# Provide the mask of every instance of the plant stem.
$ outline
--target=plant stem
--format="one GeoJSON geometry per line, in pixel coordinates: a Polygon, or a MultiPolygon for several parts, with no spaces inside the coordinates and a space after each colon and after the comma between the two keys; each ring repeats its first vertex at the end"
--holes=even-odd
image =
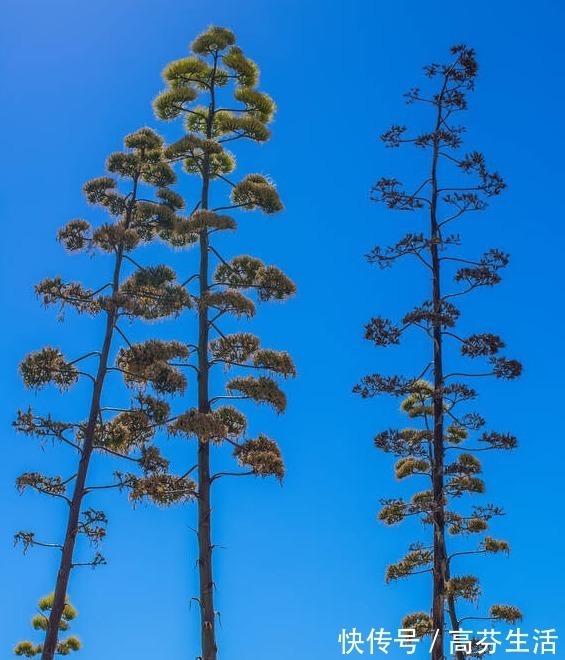
{"type": "MultiPolygon", "coordinates": [[[[444,438],[443,365],[441,311],[441,275],[438,248],[438,241],[440,234],[437,217],[438,197],[438,183],[439,131],[442,119],[442,91],[438,98],[438,108],[431,169],[431,204],[430,209],[432,281],[432,302],[434,315],[433,328],[433,354],[434,376],[433,411],[434,420],[433,429],[432,495],[433,507],[433,588],[432,623],[433,635],[438,630],[436,642],[432,650],[432,660],[444,660],[444,636],[447,560],[445,544],[444,463],[444,438]]],[[[444,91],[447,82],[446,76],[444,91]]]]}
{"type": "MultiPolygon", "coordinates": [[[[86,493],[86,480],[89,466],[94,447],[94,443],[101,405],[101,396],[108,367],[109,355],[118,315],[117,309],[113,306],[107,313],[105,333],[99,364],[94,384],[88,420],[84,435],[84,441],[69,511],[65,536],[54,593],[53,605],[51,609],[42,652],[42,660],[52,660],[56,654],[61,621],[66,601],[68,585],[73,565],[73,558],[76,541],[79,530],[79,521],[83,499],[86,493]]],[[[112,288],[113,296],[119,292],[121,271],[124,257],[124,247],[121,243],[116,251],[112,288]]],[[[129,227],[137,192],[138,175],[134,179],[132,197],[127,208],[124,227],[129,227]]]]}
{"type": "MultiPolygon", "coordinates": [[[[202,660],[216,660],[217,652],[215,629],[214,590],[212,559],[211,518],[211,496],[210,447],[208,440],[198,440],[198,537],[199,555],[198,559],[200,599],[202,660]]],[[[199,280],[201,305],[199,311],[198,364],[198,410],[202,413],[210,413],[209,376],[210,365],[208,353],[209,333],[209,316],[206,298],[209,288],[209,237],[207,228],[203,228],[199,235],[200,258],[199,280]]],[[[210,156],[206,151],[203,161],[201,208],[205,210],[209,209],[210,167],[210,156]]],[[[215,109],[215,78],[218,56],[216,52],[211,79],[210,92],[210,103],[207,121],[207,138],[211,140],[215,109]]]]}

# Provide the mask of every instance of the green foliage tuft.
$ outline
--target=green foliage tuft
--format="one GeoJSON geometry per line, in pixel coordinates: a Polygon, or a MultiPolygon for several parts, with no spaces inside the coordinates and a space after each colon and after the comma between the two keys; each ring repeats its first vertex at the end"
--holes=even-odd
{"type": "Polygon", "coordinates": [[[66,360],[60,350],[52,347],[45,347],[37,351],[30,353],[22,362],[19,369],[24,383],[29,389],[38,389],[50,383],[53,384],[63,391],[68,389],[78,381],[79,376],[78,371],[74,365],[66,360]]]}
{"type": "Polygon", "coordinates": [[[168,363],[171,359],[187,359],[190,354],[188,347],[180,342],[174,341],[167,342],[159,340],[150,340],[142,343],[135,344],[127,348],[120,349],[117,359],[117,364],[122,371],[126,384],[130,386],[144,387],[151,384],[157,392],[164,394],[182,393],[187,385],[187,380],[184,374],[168,363]]]}
{"type": "Polygon", "coordinates": [[[122,283],[120,290],[120,299],[121,307],[125,314],[132,317],[138,317],[147,320],[154,320],[178,315],[185,309],[191,307],[192,303],[190,296],[182,285],[175,282],[176,276],[172,269],[164,265],[157,265],[138,270],[122,283]]]}
{"type": "Polygon", "coordinates": [[[246,87],[255,87],[259,81],[259,68],[252,60],[244,56],[242,50],[236,46],[232,46],[229,51],[223,58],[223,64],[229,69],[233,71],[240,85],[246,87]]]}
{"type": "Polygon", "coordinates": [[[183,87],[176,89],[171,89],[161,92],[155,99],[153,103],[153,107],[155,114],[159,119],[168,121],[176,118],[180,116],[185,108],[189,104],[197,98],[198,93],[195,89],[188,87],[183,87]]]}
{"type": "Polygon", "coordinates": [[[502,605],[498,604],[496,605],[492,605],[489,611],[490,616],[495,620],[501,620],[511,625],[515,624],[523,619],[522,612],[516,607],[508,605],[502,605]]]}
{"type": "Polygon", "coordinates": [[[247,428],[247,420],[244,414],[232,406],[221,406],[215,411],[217,415],[222,422],[226,429],[226,437],[234,440],[242,436],[245,432],[247,428]]]}
{"type": "Polygon", "coordinates": [[[213,359],[225,363],[228,368],[230,363],[241,364],[245,364],[259,348],[260,342],[258,337],[250,333],[233,333],[235,334],[224,335],[210,342],[210,349],[213,359]]]}
{"type": "Polygon", "coordinates": [[[62,655],[69,655],[73,651],[77,651],[81,649],[82,645],[80,641],[77,637],[71,636],[64,640],[59,641],[57,645],[57,654],[62,655]]]}
{"type": "MultiPolygon", "coordinates": [[[[54,592],[38,600],[38,606],[42,613],[33,617],[31,622],[34,629],[44,631],[48,629],[49,614],[54,602],[54,592]]],[[[42,653],[43,649],[43,644],[34,645],[31,641],[23,641],[18,643],[14,649],[14,654],[18,656],[28,657],[34,657],[42,653]]],[[[73,651],[79,650],[82,646],[78,638],[71,636],[57,642],[56,653],[59,655],[68,655],[73,651]]],[[[76,618],[77,614],[76,610],[68,600],[67,595],[59,627],[59,631],[65,631],[69,629],[69,622],[76,618]]]]}
{"type": "Polygon", "coordinates": [[[237,226],[234,219],[227,215],[221,215],[212,211],[200,209],[192,213],[189,219],[185,221],[186,231],[190,231],[196,233],[206,229],[213,230],[234,230],[237,226]]]}
{"type": "Polygon", "coordinates": [[[188,437],[192,436],[197,437],[199,441],[210,442],[208,441],[221,442],[228,434],[228,428],[224,422],[223,418],[214,411],[208,413],[204,413],[193,408],[178,416],[175,420],[169,427],[170,432],[173,434],[181,433],[188,437]]]}
{"type": "Polygon", "coordinates": [[[186,502],[192,500],[196,495],[196,485],[194,481],[189,478],[179,477],[165,473],[154,473],[143,477],[139,477],[131,475],[130,484],[130,499],[133,504],[146,500],[160,506],[168,506],[186,502]]]}
{"type": "Polygon", "coordinates": [[[191,47],[192,52],[197,55],[209,55],[217,51],[221,51],[235,44],[236,40],[234,33],[228,29],[222,27],[210,26],[207,30],[202,33],[192,42],[191,47]]]}
{"type": "Polygon", "coordinates": [[[508,542],[502,540],[498,540],[491,537],[486,537],[482,543],[482,547],[485,552],[494,554],[502,552],[509,555],[510,550],[510,546],[508,542]]]}
{"type": "Polygon", "coordinates": [[[431,550],[418,548],[410,552],[399,562],[388,567],[386,573],[386,581],[388,582],[410,576],[415,572],[429,571],[433,563],[433,553],[431,550]]]}
{"type": "Polygon", "coordinates": [[[453,577],[446,583],[446,592],[448,596],[454,598],[455,600],[462,599],[472,602],[477,602],[481,593],[481,588],[478,578],[472,575],[453,577]]]}
{"type": "Polygon", "coordinates": [[[57,237],[59,241],[63,244],[68,251],[72,252],[84,250],[89,244],[91,232],[91,227],[89,223],[81,219],[76,219],[69,222],[59,230],[57,237]]]}
{"type": "Polygon", "coordinates": [[[223,135],[232,134],[241,137],[246,137],[257,142],[266,142],[270,137],[270,132],[259,118],[251,115],[243,116],[238,116],[233,113],[222,112],[217,115],[215,126],[223,135]]]}
{"type": "Polygon", "coordinates": [[[252,376],[246,377],[237,377],[232,379],[226,383],[226,389],[230,392],[238,392],[246,398],[253,400],[258,403],[265,403],[272,406],[278,413],[284,412],[286,405],[286,396],[273,379],[263,376],[256,378],[252,376]]]}
{"type": "Polygon", "coordinates": [[[282,300],[296,293],[296,285],[277,267],[264,265],[260,260],[246,255],[242,255],[234,258],[229,262],[224,262],[219,264],[214,274],[215,281],[234,288],[251,289],[256,290],[259,300],[263,302],[271,300],[282,300]]]}
{"type": "Polygon", "coordinates": [[[154,131],[148,127],[143,127],[125,137],[124,140],[124,145],[126,148],[138,150],[160,150],[164,144],[164,140],[154,131]]]}
{"type": "Polygon", "coordinates": [[[112,177],[102,176],[88,181],[83,187],[83,191],[88,202],[94,204],[98,204],[103,202],[109,192],[114,190],[118,187],[116,182],[112,177]]]}
{"type": "Polygon", "coordinates": [[[468,430],[462,426],[458,424],[452,424],[446,427],[446,441],[452,444],[458,445],[462,442],[468,438],[469,434],[468,430]]]}
{"type": "MultiPolygon", "coordinates": [[[[48,618],[44,615],[40,614],[33,617],[31,621],[32,627],[36,630],[47,630],[48,624],[48,618]]],[[[62,621],[59,629],[65,630],[65,624],[68,628],[68,624],[62,621]]]]}
{"type": "Polygon", "coordinates": [[[251,115],[258,118],[262,123],[270,123],[276,110],[276,106],[273,100],[266,94],[250,87],[237,87],[234,93],[234,98],[244,104],[247,112],[251,115]]]}
{"type": "Polygon", "coordinates": [[[122,177],[131,179],[137,174],[141,167],[141,158],[137,155],[132,153],[116,152],[108,156],[106,163],[106,169],[110,172],[117,174],[122,177]]]}
{"type": "Polygon", "coordinates": [[[41,652],[42,648],[33,644],[29,641],[23,641],[18,643],[14,649],[14,654],[18,656],[29,657],[27,658],[38,656],[41,652]]]}
{"type": "Polygon", "coordinates": [[[234,449],[234,455],[238,460],[241,466],[249,467],[255,475],[262,476],[274,476],[281,482],[285,474],[284,464],[280,450],[276,442],[261,434],[257,439],[249,439],[234,449]]]}
{"type": "Polygon", "coordinates": [[[100,302],[92,290],[85,289],[79,282],[71,282],[67,283],[63,282],[61,278],[58,276],[54,278],[47,278],[40,282],[35,287],[35,291],[37,295],[41,297],[44,306],[58,304],[61,311],[67,306],[74,308],[79,314],[86,313],[93,315],[97,314],[101,310],[100,302]]]}
{"type": "Polygon", "coordinates": [[[278,351],[270,349],[258,349],[253,355],[253,365],[259,369],[264,369],[273,373],[281,375],[285,378],[290,377],[295,377],[297,373],[292,357],[285,351],[278,351]]]}
{"type": "Polygon", "coordinates": [[[421,380],[412,384],[410,388],[411,392],[409,396],[404,399],[401,404],[401,410],[407,414],[411,418],[419,418],[426,415],[430,416],[433,415],[433,403],[432,405],[433,386],[425,381],[421,380]]]}
{"type": "Polygon", "coordinates": [[[101,250],[109,253],[113,253],[120,248],[127,252],[133,250],[140,243],[140,234],[134,229],[128,228],[123,221],[114,223],[104,223],[93,232],[92,239],[92,244],[101,250]]]}
{"type": "Polygon", "coordinates": [[[174,89],[191,89],[194,84],[202,89],[206,89],[209,85],[212,69],[203,59],[191,56],[171,62],[164,69],[162,73],[163,79],[174,89]]]}
{"type": "Polygon", "coordinates": [[[395,471],[397,479],[403,479],[409,476],[412,476],[416,474],[420,474],[428,475],[430,471],[430,465],[428,460],[412,457],[405,457],[398,461],[395,466],[395,471]]]}
{"type": "Polygon", "coordinates": [[[402,627],[405,629],[414,629],[417,637],[422,637],[431,634],[433,629],[431,617],[427,614],[422,612],[418,612],[406,616],[402,621],[402,627]]]}
{"type": "Polygon", "coordinates": [[[239,183],[232,189],[231,198],[233,204],[240,206],[246,210],[259,209],[268,214],[272,214],[280,211],[284,208],[276,189],[266,178],[258,174],[249,174],[239,183]]]}
{"type": "Polygon", "coordinates": [[[182,196],[175,192],[167,188],[160,188],[156,193],[157,198],[161,200],[163,204],[169,206],[171,210],[175,211],[185,209],[185,201],[182,196]]]}
{"type": "Polygon", "coordinates": [[[155,431],[145,411],[133,409],[121,412],[104,425],[104,429],[99,447],[107,448],[124,454],[128,454],[136,448],[142,446],[153,438],[155,431]]]}
{"type": "Polygon", "coordinates": [[[222,291],[209,292],[199,300],[201,306],[205,305],[224,313],[230,313],[238,318],[245,317],[250,318],[254,316],[256,310],[255,305],[252,300],[240,292],[232,289],[226,289],[222,291]]]}
{"type": "Polygon", "coordinates": [[[409,512],[409,503],[400,498],[394,500],[390,499],[384,501],[381,509],[378,514],[378,519],[387,525],[394,525],[403,521],[409,512]]]}

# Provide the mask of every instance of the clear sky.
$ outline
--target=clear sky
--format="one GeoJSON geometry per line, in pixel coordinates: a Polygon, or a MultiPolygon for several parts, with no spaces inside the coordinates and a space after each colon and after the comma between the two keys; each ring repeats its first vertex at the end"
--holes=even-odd
{"type": "MultiPolygon", "coordinates": [[[[327,660],[341,656],[336,637],[342,628],[396,628],[403,614],[429,607],[429,577],[386,586],[384,566],[399,559],[420,531],[415,523],[388,530],[375,521],[379,498],[409,492],[393,480],[391,459],[372,447],[375,432],[402,422],[395,400],[360,401],[350,389],[365,372],[410,370],[412,348],[378,351],[363,340],[363,324],[376,313],[398,317],[419,300],[409,266],[382,273],[366,264],[362,255],[417,222],[390,214],[369,201],[370,186],[383,175],[412,176],[416,174],[410,151],[385,151],[377,136],[392,123],[409,122],[413,110],[405,106],[401,94],[421,81],[421,66],[447,57],[449,45],[465,42],[477,50],[481,73],[466,118],[468,147],[482,149],[510,186],[486,213],[460,226],[470,252],[501,246],[513,255],[502,285],[479,293],[465,306],[464,327],[503,334],[511,355],[524,361],[524,377],[515,383],[481,383],[480,409],[493,427],[516,433],[521,443],[515,454],[484,457],[489,501],[504,505],[508,516],[497,521],[492,535],[511,541],[512,557],[472,561],[462,572],[476,570],[484,578],[484,603],[509,602],[524,608],[524,629],[558,627],[565,634],[564,578],[560,558],[564,544],[561,409],[563,397],[563,227],[561,189],[565,171],[563,152],[563,4],[558,2],[413,0],[332,2],[298,1],[99,0],[95,2],[4,0],[0,22],[3,148],[0,202],[3,219],[0,268],[2,288],[0,435],[3,449],[0,470],[0,589],[4,602],[0,624],[0,655],[7,658],[14,643],[31,635],[29,623],[37,598],[52,590],[57,558],[50,551],[32,550],[25,556],[11,545],[14,531],[37,527],[53,540],[61,530],[64,510],[48,499],[16,493],[13,481],[22,470],[59,470],[60,449],[39,449],[32,440],[15,436],[10,425],[17,407],[61,405],[56,395],[26,393],[17,376],[17,361],[44,342],[60,345],[69,353],[96,343],[100,330],[94,321],[73,318],[63,326],[36,302],[31,285],[48,275],[80,276],[86,262],[66,256],[54,239],[58,227],[74,217],[97,218],[81,198],[82,183],[101,174],[106,155],[120,148],[122,136],[146,124],[173,138],[178,130],[154,120],[150,101],[161,88],[160,69],[169,61],[184,56],[193,37],[211,23],[233,28],[240,44],[262,69],[262,88],[274,97],[279,109],[269,144],[243,149],[237,172],[258,171],[273,176],[287,208],[283,215],[266,221],[252,214],[241,219],[242,231],[225,244],[229,253],[253,253],[283,268],[298,283],[299,295],[285,305],[263,306],[254,325],[268,345],[290,351],[301,376],[288,387],[289,411],[281,417],[260,410],[252,425],[281,441],[288,472],[282,489],[274,481],[236,480],[221,485],[214,514],[214,541],[222,547],[216,554],[217,605],[221,611],[220,656],[224,660],[327,660]]],[[[111,519],[103,551],[110,565],[74,573],[70,593],[80,613],[73,629],[84,641],[83,660],[195,658],[198,647],[198,615],[188,598],[197,594],[193,506],[164,511],[142,506],[133,511],[123,496],[100,497],[111,519]]],[[[175,255],[176,267],[190,273],[194,256],[175,255]]],[[[88,262],[85,270],[92,283],[104,262],[88,262]]],[[[72,399],[73,415],[86,403],[80,396],[72,399]]]]}

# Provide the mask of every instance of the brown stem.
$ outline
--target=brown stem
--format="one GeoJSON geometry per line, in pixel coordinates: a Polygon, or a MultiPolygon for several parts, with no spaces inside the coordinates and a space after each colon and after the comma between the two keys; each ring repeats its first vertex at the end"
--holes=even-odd
{"type": "MultiPolygon", "coordinates": [[[[444,660],[445,628],[445,607],[447,603],[451,621],[454,630],[458,629],[459,623],[457,619],[453,597],[447,597],[446,589],[450,576],[445,537],[445,515],[444,460],[445,456],[444,433],[444,387],[445,381],[443,359],[443,331],[441,321],[442,298],[441,293],[441,259],[439,255],[439,246],[441,242],[441,224],[438,220],[438,203],[442,190],[438,184],[438,164],[441,148],[441,140],[438,134],[450,110],[444,115],[444,100],[453,68],[457,65],[458,60],[445,72],[442,89],[437,98],[437,113],[432,155],[431,182],[432,191],[430,209],[432,279],[432,301],[434,313],[433,331],[434,349],[433,439],[432,486],[433,508],[433,550],[434,554],[433,581],[432,628],[439,633],[432,652],[432,660],[444,660]]],[[[457,653],[456,657],[461,660],[462,654],[457,653]]]]}
{"type": "MultiPolygon", "coordinates": [[[[198,558],[200,599],[202,660],[217,660],[217,648],[215,631],[214,588],[212,560],[211,519],[212,508],[211,502],[210,445],[206,439],[199,439],[198,444],[198,538],[199,554],[198,558]]],[[[201,304],[199,311],[198,368],[198,410],[202,413],[210,413],[209,380],[209,371],[210,367],[208,354],[209,328],[208,307],[205,302],[209,286],[209,233],[205,228],[200,231],[199,241],[200,255],[199,283],[201,304]]],[[[211,76],[210,95],[210,104],[207,122],[207,138],[211,140],[215,110],[215,76],[218,58],[217,52],[214,57],[214,64],[211,76]]],[[[201,209],[209,209],[210,167],[210,157],[206,152],[202,170],[202,186],[201,209]]]]}
{"type": "MultiPolygon", "coordinates": [[[[447,595],[447,601],[448,611],[451,624],[451,630],[455,631],[459,630],[460,626],[460,622],[457,616],[455,604],[455,599],[453,595],[447,595]]],[[[458,651],[454,654],[457,660],[465,660],[465,655],[462,651],[458,651]]],[[[446,579],[449,580],[450,578],[450,558],[447,559],[446,579]]],[[[444,550],[447,556],[447,550],[444,546],[444,550]]],[[[464,552],[459,554],[465,554],[464,552]]]]}
{"type": "Polygon", "coordinates": [[[443,395],[444,380],[443,373],[442,333],[440,318],[441,314],[441,274],[438,250],[439,227],[437,218],[438,196],[438,163],[439,141],[437,134],[442,120],[442,99],[447,83],[446,77],[443,90],[438,100],[438,109],[431,170],[431,185],[432,189],[430,211],[431,238],[430,247],[432,270],[432,301],[434,313],[433,332],[434,347],[433,352],[434,376],[433,411],[433,451],[432,474],[433,522],[433,582],[432,627],[434,634],[438,630],[436,642],[432,650],[432,660],[444,660],[444,643],[447,560],[445,544],[444,466],[444,418],[443,395]]]}

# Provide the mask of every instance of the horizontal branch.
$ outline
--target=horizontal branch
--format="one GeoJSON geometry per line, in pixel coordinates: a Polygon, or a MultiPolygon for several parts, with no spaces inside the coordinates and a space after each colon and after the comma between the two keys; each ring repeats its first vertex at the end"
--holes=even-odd
{"type": "Polygon", "coordinates": [[[244,476],[250,476],[255,474],[255,472],[253,471],[249,471],[247,472],[237,473],[227,472],[223,472],[217,473],[211,477],[210,483],[214,482],[217,479],[227,476],[239,477],[244,476]]]}

